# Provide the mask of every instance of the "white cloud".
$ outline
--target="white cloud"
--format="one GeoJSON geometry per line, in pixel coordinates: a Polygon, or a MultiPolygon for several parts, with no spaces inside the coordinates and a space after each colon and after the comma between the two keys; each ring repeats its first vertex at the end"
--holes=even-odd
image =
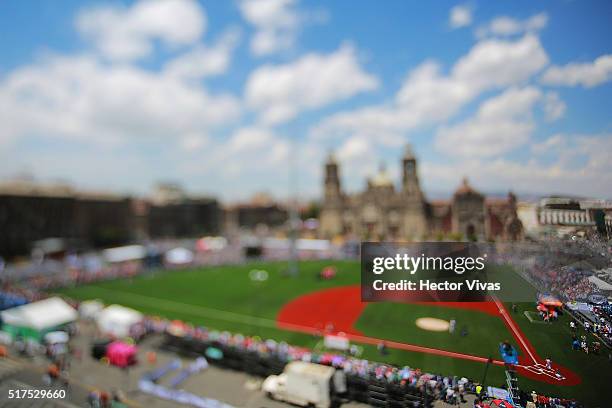
{"type": "Polygon", "coordinates": [[[449,23],[450,27],[454,29],[459,28],[465,27],[471,25],[472,21],[472,10],[470,6],[466,5],[458,5],[451,8],[449,16],[449,23]]]}
{"type": "Polygon", "coordinates": [[[250,47],[251,51],[254,55],[261,56],[270,54],[291,48],[294,44],[298,32],[303,22],[303,18],[296,8],[297,0],[241,0],[239,6],[243,18],[255,27],[256,32],[251,41],[250,47]]]}
{"type": "Polygon", "coordinates": [[[424,179],[425,186],[435,186],[436,190],[455,189],[462,177],[468,176],[472,184],[482,191],[514,190],[516,192],[542,195],[554,193],[562,193],[598,197],[611,198],[609,194],[612,187],[612,163],[609,159],[609,153],[612,149],[612,134],[597,134],[593,135],[555,135],[544,142],[534,146],[540,146],[538,153],[548,153],[548,160],[544,161],[534,157],[526,161],[515,161],[504,158],[484,159],[473,158],[445,163],[423,162],[422,173],[428,175],[424,179]]]}
{"type": "Polygon", "coordinates": [[[448,165],[436,163],[423,163],[422,172],[429,177],[423,180],[427,186],[431,185],[438,191],[455,189],[459,184],[462,177],[468,176],[471,184],[481,191],[497,192],[510,190],[521,193],[541,195],[562,193],[597,197],[601,197],[608,193],[612,184],[612,177],[610,172],[602,174],[599,170],[586,166],[578,166],[571,168],[566,168],[558,163],[548,164],[535,161],[529,161],[525,163],[500,158],[492,160],[469,160],[459,163],[453,163],[448,165]]]}
{"type": "Polygon", "coordinates": [[[228,31],[211,47],[200,45],[170,61],[164,67],[165,72],[169,75],[184,78],[196,79],[209,76],[218,75],[226,72],[230,65],[233,50],[238,44],[240,36],[240,31],[232,29],[228,31]]]}
{"type": "Polygon", "coordinates": [[[396,96],[395,100],[389,103],[333,114],[311,130],[311,136],[317,138],[344,137],[358,133],[380,141],[381,135],[386,143],[403,139],[406,132],[422,126],[442,123],[454,115],[465,105],[484,92],[524,83],[548,63],[548,58],[539,41],[535,36],[528,35],[516,41],[492,39],[479,42],[464,56],[457,61],[449,75],[442,74],[439,65],[431,61],[425,62],[410,72],[396,96]]]}
{"type": "MultiPolygon", "coordinates": [[[[368,138],[357,134],[344,141],[336,150],[336,156],[341,167],[343,187],[346,191],[360,191],[366,179],[377,173],[377,166],[380,158],[377,154],[376,145],[368,138]]],[[[323,160],[319,160],[320,167],[323,160]]]]}
{"type": "Polygon", "coordinates": [[[209,138],[205,135],[195,133],[191,134],[188,134],[182,137],[180,141],[180,146],[184,151],[189,152],[195,152],[199,151],[210,143],[209,138]]]}
{"type": "Polygon", "coordinates": [[[541,70],[548,62],[548,58],[537,36],[527,35],[514,42],[493,39],[477,43],[466,56],[458,61],[453,69],[453,77],[457,80],[468,83],[476,88],[476,92],[488,89],[507,86],[528,80],[533,74],[541,70]]]}
{"type": "Polygon", "coordinates": [[[86,9],[80,13],[77,19],[77,28],[81,34],[90,39],[101,54],[112,60],[132,60],[144,57],[152,53],[154,41],[160,41],[166,45],[172,47],[188,45],[197,42],[205,31],[207,21],[205,12],[195,0],[141,0],[130,7],[107,5],[86,9]]]}
{"type": "Polygon", "coordinates": [[[450,156],[479,157],[491,157],[510,151],[527,142],[534,127],[531,115],[534,104],[539,101],[542,95],[538,89],[531,87],[511,88],[498,95],[484,102],[480,107],[475,117],[455,125],[441,128],[437,133],[435,141],[436,148],[450,156]]]}
{"type": "Polygon", "coordinates": [[[378,88],[379,82],[376,77],[364,71],[359,64],[355,51],[351,46],[344,45],[336,51],[327,55],[313,53],[305,55],[293,62],[283,65],[266,65],[255,70],[248,78],[245,90],[245,95],[247,103],[250,107],[260,112],[260,120],[267,124],[278,124],[291,119],[302,111],[319,108],[328,104],[348,98],[358,93],[378,88]]]}
{"type": "Polygon", "coordinates": [[[598,172],[600,177],[611,180],[612,176],[612,161],[609,160],[609,152],[612,151],[612,134],[608,133],[598,134],[566,134],[560,133],[552,136],[542,142],[533,145],[532,150],[535,154],[553,156],[557,158],[557,162],[559,166],[569,169],[575,169],[581,165],[585,167],[579,172],[595,174],[598,172]]]}
{"type": "Polygon", "coordinates": [[[547,85],[567,86],[582,86],[586,88],[591,88],[612,80],[612,54],[607,54],[599,57],[592,62],[578,63],[570,63],[564,66],[554,66],[547,69],[540,80],[547,85]]]}
{"type": "Polygon", "coordinates": [[[531,144],[531,151],[536,154],[543,154],[553,149],[556,150],[558,146],[559,146],[565,143],[564,137],[561,133],[556,135],[552,136],[542,142],[536,143],[531,144]]]}
{"type": "Polygon", "coordinates": [[[275,139],[275,135],[268,129],[264,128],[250,127],[241,128],[234,132],[232,136],[229,139],[227,144],[230,152],[234,153],[243,152],[247,152],[262,149],[267,150],[275,139]]]}
{"type": "Polygon", "coordinates": [[[526,33],[534,33],[541,30],[547,26],[548,20],[548,15],[543,12],[534,15],[524,20],[519,20],[506,16],[502,16],[495,18],[486,25],[479,27],[476,31],[476,35],[481,38],[488,36],[505,36],[518,35],[526,33]]]}
{"type": "Polygon", "coordinates": [[[219,126],[226,125],[237,118],[240,112],[240,104],[235,98],[227,94],[211,95],[205,89],[167,75],[147,71],[133,66],[104,64],[91,57],[68,57],[50,56],[32,65],[19,68],[0,79],[0,121],[3,125],[2,137],[10,139],[32,136],[76,140],[87,143],[121,143],[133,140],[162,140],[169,144],[188,135],[197,134],[219,126]]]}
{"type": "Polygon", "coordinates": [[[256,126],[246,126],[235,130],[228,137],[207,146],[207,159],[205,163],[200,162],[191,164],[192,170],[200,174],[216,173],[216,177],[226,180],[239,180],[243,183],[268,181],[279,175],[279,167],[284,169],[288,166],[289,160],[290,144],[289,140],[277,134],[269,128],[256,126]],[[267,178],[261,179],[262,175],[267,178]]]}
{"type": "Polygon", "coordinates": [[[553,121],[558,119],[564,116],[567,107],[557,92],[551,92],[546,92],[544,103],[544,108],[545,116],[547,121],[553,121]]]}
{"type": "Polygon", "coordinates": [[[372,150],[372,146],[369,140],[365,138],[359,137],[352,137],[344,142],[342,146],[338,149],[338,158],[342,161],[348,161],[365,159],[370,154],[372,150]]]}

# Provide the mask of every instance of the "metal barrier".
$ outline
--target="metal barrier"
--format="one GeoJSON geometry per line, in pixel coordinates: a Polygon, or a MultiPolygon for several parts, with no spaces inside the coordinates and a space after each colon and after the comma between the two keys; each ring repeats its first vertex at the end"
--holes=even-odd
{"type": "MultiPolygon", "coordinates": [[[[191,357],[202,356],[210,346],[221,351],[222,358],[208,360],[210,364],[225,368],[244,372],[261,377],[281,374],[287,362],[272,354],[263,354],[256,351],[244,350],[215,341],[174,336],[167,334],[162,347],[170,351],[191,357]]],[[[347,391],[344,397],[351,400],[368,404],[372,406],[392,408],[408,408],[416,405],[420,407],[431,407],[434,399],[425,392],[406,384],[400,384],[390,383],[382,379],[377,379],[374,375],[367,378],[348,373],[346,377],[347,391]]]]}

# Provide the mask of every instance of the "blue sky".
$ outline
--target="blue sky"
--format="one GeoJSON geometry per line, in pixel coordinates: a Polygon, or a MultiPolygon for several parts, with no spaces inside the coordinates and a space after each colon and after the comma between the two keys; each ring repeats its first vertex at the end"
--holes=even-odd
{"type": "Polygon", "coordinates": [[[427,2],[385,1],[301,1],[297,0],[90,2],[86,1],[0,2],[0,178],[6,180],[27,173],[42,181],[67,180],[81,188],[145,194],[157,180],[179,181],[191,192],[215,194],[226,200],[245,199],[262,189],[282,198],[295,188],[303,198],[317,198],[321,192],[322,165],[329,151],[334,151],[340,162],[344,187],[350,191],[360,190],[382,161],[398,181],[399,161],[406,143],[411,143],[418,156],[422,184],[429,196],[449,195],[466,175],[478,189],[492,194],[513,190],[524,195],[563,193],[610,198],[612,189],[612,123],[609,115],[612,96],[611,4],[605,1],[427,2]],[[297,187],[288,183],[290,168],[297,172],[297,187]]]}

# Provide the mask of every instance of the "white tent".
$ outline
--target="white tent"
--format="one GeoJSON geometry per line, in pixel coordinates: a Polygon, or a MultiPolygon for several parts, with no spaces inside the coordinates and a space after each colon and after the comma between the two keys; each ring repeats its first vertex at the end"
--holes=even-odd
{"type": "Polygon", "coordinates": [[[47,344],[54,344],[67,343],[69,340],[69,336],[66,332],[62,331],[55,331],[47,333],[44,337],[44,339],[47,344]]]}
{"type": "Polygon", "coordinates": [[[609,283],[595,276],[591,276],[587,279],[599,289],[603,291],[612,291],[612,284],[609,283]]]}
{"type": "Polygon", "coordinates": [[[165,263],[172,265],[184,265],[192,263],[194,258],[193,252],[185,248],[177,247],[166,252],[165,257],[165,263]]]}
{"type": "Polygon", "coordinates": [[[102,252],[103,257],[107,262],[112,263],[118,263],[132,261],[136,261],[144,259],[146,255],[146,250],[144,246],[138,245],[129,245],[125,246],[107,249],[102,252]]]}
{"type": "Polygon", "coordinates": [[[77,319],[77,311],[60,298],[54,297],[9,309],[1,312],[2,321],[13,326],[29,328],[40,332],[73,322],[77,319]]]}
{"type": "Polygon", "coordinates": [[[97,317],[97,324],[99,329],[103,334],[112,336],[116,338],[120,338],[129,336],[131,328],[135,325],[141,323],[143,319],[143,315],[139,312],[129,308],[118,305],[110,305],[100,312],[97,317]]]}
{"type": "Polygon", "coordinates": [[[98,315],[104,308],[104,304],[97,300],[88,300],[80,303],[78,311],[81,317],[85,319],[94,320],[98,315]]]}

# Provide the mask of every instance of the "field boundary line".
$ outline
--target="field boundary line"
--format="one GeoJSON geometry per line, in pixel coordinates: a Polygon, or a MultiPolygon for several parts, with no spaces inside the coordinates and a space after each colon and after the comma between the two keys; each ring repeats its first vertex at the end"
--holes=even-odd
{"type": "Polygon", "coordinates": [[[275,320],[227,311],[190,304],[154,297],[147,296],[125,291],[108,289],[93,285],[94,288],[103,292],[123,294],[130,297],[138,303],[145,306],[149,306],[160,309],[170,311],[186,313],[193,316],[197,316],[237,323],[254,325],[258,325],[270,328],[278,328],[275,320]]]}
{"type": "Polygon", "coordinates": [[[543,325],[549,324],[544,321],[540,319],[535,319],[530,316],[534,313],[537,317],[537,313],[529,311],[524,311],[523,313],[525,317],[529,320],[530,323],[535,324],[545,324],[543,325]]]}
{"type": "Polygon", "coordinates": [[[516,339],[520,342],[524,349],[528,354],[534,364],[538,364],[540,362],[536,358],[534,353],[531,349],[530,345],[524,340],[521,330],[517,328],[515,323],[508,313],[506,309],[499,299],[493,296],[492,298],[497,306],[502,317],[506,324],[512,331],[516,339]]]}

